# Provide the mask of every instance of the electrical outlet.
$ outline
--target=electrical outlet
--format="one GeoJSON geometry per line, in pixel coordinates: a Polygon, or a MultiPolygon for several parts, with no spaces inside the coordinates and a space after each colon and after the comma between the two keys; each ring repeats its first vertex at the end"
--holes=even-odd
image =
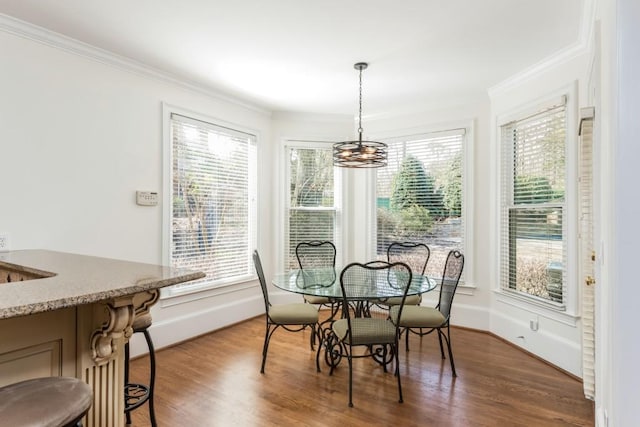
{"type": "Polygon", "coordinates": [[[537,318],[536,320],[530,320],[530,329],[533,331],[538,331],[539,325],[537,318]]]}
{"type": "Polygon", "coordinates": [[[8,233],[0,233],[0,252],[5,251],[9,251],[10,249],[10,237],[8,233]]]}

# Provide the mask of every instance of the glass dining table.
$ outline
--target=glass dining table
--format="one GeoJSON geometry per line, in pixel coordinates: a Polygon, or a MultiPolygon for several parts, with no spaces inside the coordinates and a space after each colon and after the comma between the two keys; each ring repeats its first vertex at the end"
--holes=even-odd
{"type": "MultiPolygon", "coordinates": [[[[325,297],[339,305],[343,300],[339,277],[342,270],[331,268],[315,268],[313,269],[297,269],[275,275],[272,282],[277,288],[298,294],[325,297]]],[[[370,308],[374,305],[382,305],[390,298],[402,297],[403,287],[398,285],[399,279],[387,271],[380,271],[367,277],[367,286],[361,288],[361,292],[357,295],[348,297],[350,308],[355,311],[356,316],[371,316],[370,308]]],[[[325,350],[325,362],[333,368],[341,361],[336,356],[337,352],[331,350],[330,329],[334,317],[338,314],[338,310],[332,310],[330,316],[320,324],[328,326],[321,329],[325,350]]],[[[413,275],[406,295],[415,295],[425,293],[435,289],[437,285],[436,280],[427,276],[413,275]]]]}
{"type": "MultiPolygon", "coordinates": [[[[327,297],[334,300],[342,299],[342,293],[339,278],[340,270],[333,268],[316,268],[312,269],[296,269],[274,276],[273,283],[277,288],[294,293],[322,297],[327,297]]],[[[368,286],[364,289],[365,293],[349,298],[353,300],[382,300],[395,297],[401,297],[403,290],[400,286],[394,285],[398,282],[384,270],[375,275],[373,280],[369,281],[368,286]]],[[[436,281],[431,277],[413,274],[407,295],[421,294],[433,290],[436,286],[436,281]]]]}

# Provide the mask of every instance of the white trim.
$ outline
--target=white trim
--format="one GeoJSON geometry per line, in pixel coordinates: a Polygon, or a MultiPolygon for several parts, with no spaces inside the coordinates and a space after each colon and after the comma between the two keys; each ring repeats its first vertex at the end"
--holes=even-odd
{"type": "Polygon", "coordinates": [[[310,211],[335,211],[334,222],[334,244],[336,248],[336,266],[342,265],[342,261],[345,255],[344,246],[343,220],[342,180],[342,176],[334,167],[334,207],[301,207],[291,208],[290,203],[288,186],[290,179],[290,170],[288,160],[288,152],[289,148],[330,149],[335,140],[324,139],[320,137],[310,138],[285,138],[281,139],[279,160],[283,166],[279,175],[282,184],[278,186],[281,200],[277,208],[278,223],[280,224],[280,229],[276,239],[278,241],[276,258],[277,271],[284,271],[286,262],[284,250],[289,240],[287,221],[291,210],[310,211]]]}
{"type": "MultiPolygon", "coordinates": [[[[456,295],[474,296],[477,286],[459,283],[456,289],[456,295]]],[[[439,294],[441,285],[437,285],[433,290],[426,294],[423,294],[423,306],[425,301],[432,301],[434,302],[433,306],[437,305],[438,297],[432,298],[429,296],[439,294]]],[[[436,278],[437,281],[441,278],[436,278]]]]}
{"type": "MultiPolygon", "coordinates": [[[[578,139],[577,134],[578,82],[574,81],[544,95],[495,117],[492,139],[494,143],[492,159],[498,162],[491,170],[491,187],[494,197],[494,232],[491,233],[495,254],[494,258],[495,262],[492,278],[492,283],[497,283],[497,293],[514,298],[511,293],[503,292],[500,288],[501,276],[501,223],[500,219],[501,205],[501,188],[502,146],[500,127],[500,123],[507,123],[521,115],[526,115],[538,110],[545,105],[550,106],[566,95],[566,145],[565,216],[567,220],[563,221],[567,256],[566,287],[568,294],[564,304],[567,316],[578,317],[579,300],[577,232],[578,216],[577,171],[578,153],[577,149],[578,139]]],[[[533,305],[538,305],[532,300],[533,305]]]]}
{"type": "Polygon", "coordinates": [[[127,57],[119,55],[109,51],[80,41],[4,14],[0,14],[0,30],[36,42],[88,59],[151,79],[176,85],[224,102],[239,106],[270,117],[272,113],[263,107],[225,95],[213,88],[188,79],[183,76],[172,74],[127,57]]]}
{"type": "Polygon", "coordinates": [[[488,94],[491,99],[503,93],[513,89],[557,67],[562,64],[588,53],[588,47],[581,41],[568,47],[532,66],[518,73],[498,84],[493,86],[488,89],[488,94]]]}
{"type": "Polygon", "coordinates": [[[523,117],[527,117],[541,113],[557,106],[564,105],[568,110],[569,106],[569,102],[566,95],[569,89],[558,89],[550,96],[543,96],[512,109],[508,112],[500,115],[498,118],[497,126],[500,127],[508,124],[514,121],[523,120],[523,117]]]}
{"type": "MultiPolygon", "coordinates": [[[[213,287],[202,287],[196,290],[192,290],[184,292],[179,292],[168,295],[160,299],[159,306],[164,308],[204,299],[237,292],[243,290],[257,288],[258,286],[257,282],[258,278],[254,274],[254,276],[245,280],[237,281],[224,285],[213,287]]],[[[162,288],[161,292],[165,292],[166,288],[162,288]]]]}
{"type": "MultiPolygon", "coordinates": [[[[172,194],[172,177],[171,170],[173,162],[171,138],[171,114],[176,114],[245,133],[254,137],[257,151],[260,144],[261,139],[259,130],[250,128],[228,121],[163,102],[162,107],[162,135],[163,153],[162,186],[163,194],[168,195],[172,194]]],[[[214,289],[223,289],[255,279],[255,274],[241,276],[226,280],[219,280],[214,283],[204,281],[201,286],[193,287],[180,290],[174,290],[170,287],[163,289],[161,293],[161,300],[179,298],[181,304],[210,296],[207,292],[214,289]]],[[[172,201],[170,197],[162,197],[162,210],[163,214],[161,235],[162,247],[162,264],[171,266],[170,251],[170,241],[169,234],[172,222],[172,201]]],[[[250,239],[255,239],[255,244],[259,245],[259,227],[258,223],[259,200],[256,200],[253,214],[256,224],[252,225],[256,232],[249,231],[250,239]]],[[[250,164],[249,167],[256,167],[256,180],[259,179],[257,168],[257,164],[250,164]]],[[[256,198],[260,195],[256,189],[256,198]]]]}
{"type": "Polygon", "coordinates": [[[595,419],[596,423],[596,427],[609,427],[609,420],[606,408],[602,407],[603,406],[598,406],[596,409],[596,415],[595,419]]]}
{"type": "Polygon", "coordinates": [[[552,327],[545,321],[539,321],[539,330],[532,330],[530,324],[531,318],[527,319],[512,317],[498,308],[491,309],[491,333],[496,335],[530,352],[576,376],[581,377],[580,363],[581,359],[581,351],[580,344],[557,332],[556,327],[565,328],[565,326],[556,325],[552,327]]]}
{"type": "Polygon", "coordinates": [[[539,76],[560,65],[582,55],[590,53],[592,48],[594,29],[594,24],[596,21],[596,4],[597,0],[585,0],[582,12],[581,23],[579,31],[579,37],[577,42],[563,49],[491,87],[487,90],[488,94],[491,99],[528,81],[539,76]]]}
{"type": "MultiPolygon", "coordinates": [[[[378,132],[375,138],[386,140],[403,140],[408,138],[440,133],[444,135],[453,130],[463,130],[463,189],[462,210],[464,218],[464,244],[463,253],[465,255],[464,280],[458,287],[474,289],[475,275],[474,256],[468,255],[473,253],[475,212],[474,197],[474,176],[475,152],[474,148],[476,143],[475,128],[475,118],[460,119],[421,126],[378,132]]],[[[366,240],[369,258],[373,259],[376,255],[376,250],[373,244],[373,237],[376,224],[375,217],[376,196],[375,192],[376,180],[372,179],[371,184],[367,189],[367,203],[374,208],[368,210],[366,240]]],[[[473,295],[473,291],[471,291],[465,295],[473,295]]]]}
{"type": "MultiPolygon", "coordinates": [[[[456,294],[459,295],[463,295],[472,296],[474,295],[477,288],[477,286],[473,284],[464,284],[460,283],[457,288],[456,290],[456,294]]],[[[466,263],[466,259],[468,258],[465,258],[465,265],[466,263]]]]}
{"type": "MultiPolygon", "coordinates": [[[[194,313],[190,312],[183,315],[177,315],[167,319],[159,319],[155,316],[153,324],[150,328],[150,332],[153,336],[154,346],[156,350],[182,342],[193,338],[243,321],[259,315],[264,315],[264,301],[262,295],[256,294],[255,296],[244,298],[227,303],[214,305],[206,310],[198,311],[194,313]]],[[[135,333],[131,343],[131,353],[132,357],[147,353],[146,345],[139,335],[135,333]]]]}
{"type": "MultiPolygon", "coordinates": [[[[470,304],[466,304],[458,300],[454,300],[452,307],[451,318],[451,325],[468,328],[484,332],[490,332],[490,312],[489,307],[470,304]]],[[[454,336],[453,341],[457,340],[454,336]]],[[[461,289],[459,285],[458,290],[461,289]]]]}
{"type": "Polygon", "coordinates": [[[450,131],[449,130],[463,129],[469,131],[465,134],[468,136],[475,120],[473,117],[464,117],[459,119],[439,122],[416,126],[377,131],[374,136],[377,139],[382,139],[387,140],[408,138],[415,136],[421,136],[427,134],[431,134],[450,131]]]}
{"type": "Polygon", "coordinates": [[[537,302],[531,298],[513,293],[505,292],[501,290],[495,289],[493,291],[496,295],[496,301],[521,309],[527,312],[542,316],[572,327],[577,327],[578,321],[580,317],[565,311],[561,311],[554,308],[543,302],[537,302]]]}
{"type": "Polygon", "coordinates": [[[592,52],[595,32],[594,24],[596,21],[596,4],[598,0],[584,0],[584,6],[582,12],[581,24],[579,38],[581,44],[585,46],[585,52],[592,52]]]}

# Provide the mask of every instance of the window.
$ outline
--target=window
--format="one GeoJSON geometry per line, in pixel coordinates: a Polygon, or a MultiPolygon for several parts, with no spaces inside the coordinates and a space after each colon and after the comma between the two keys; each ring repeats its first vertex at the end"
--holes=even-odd
{"type": "Polygon", "coordinates": [[[240,281],[254,276],[251,254],[256,245],[256,139],[255,135],[171,112],[170,117],[170,183],[167,191],[170,208],[169,260],[172,267],[196,269],[205,272],[207,277],[198,281],[175,286],[168,293],[175,294],[240,281]]]}
{"type": "Polygon", "coordinates": [[[465,129],[457,129],[409,137],[388,140],[388,167],[377,169],[376,190],[377,217],[376,238],[376,251],[378,259],[386,259],[386,249],[393,241],[412,241],[426,243],[432,251],[425,274],[435,277],[441,277],[448,252],[454,248],[464,252],[465,220],[464,180],[465,168],[464,153],[465,129]]]}
{"type": "Polygon", "coordinates": [[[565,191],[566,175],[565,156],[567,143],[566,124],[567,118],[566,99],[542,111],[501,125],[502,166],[501,171],[501,289],[563,309],[567,292],[566,281],[567,250],[565,220],[566,216],[565,191]]]}
{"type": "Polygon", "coordinates": [[[300,241],[325,240],[333,242],[339,252],[341,247],[337,241],[337,205],[336,200],[334,170],[332,156],[332,146],[326,144],[322,145],[292,142],[292,145],[286,147],[286,152],[288,169],[287,184],[288,205],[286,246],[285,251],[285,269],[299,268],[295,254],[295,248],[300,241]]]}

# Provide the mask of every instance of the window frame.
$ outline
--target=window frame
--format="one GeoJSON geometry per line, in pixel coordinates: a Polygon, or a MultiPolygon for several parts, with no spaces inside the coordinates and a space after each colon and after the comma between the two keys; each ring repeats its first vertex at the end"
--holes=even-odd
{"type": "MultiPolygon", "coordinates": [[[[475,282],[475,266],[473,253],[474,247],[474,162],[475,138],[475,123],[473,119],[439,123],[434,125],[377,133],[377,139],[386,142],[407,140],[445,132],[450,132],[461,128],[465,133],[462,143],[462,201],[463,241],[461,251],[465,256],[465,263],[464,272],[457,290],[457,294],[474,295],[476,287],[475,282]]],[[[377,169],[371,185],[369,204],[372,208],[369,220],[369,241],[367,245],[370,249],[369,257],[376,258],[377,230],[377,169]]]]}
{"type": "Polygon", "coordinates": [[[573,82],[534,100],[511,107],[506,112],[496,115],[494,139],[494,158],[496,162],[493,175],[495,211],[494,256],[494,292],[500,302],[541,315],[571,326],[575,326],[579,315],[578,310],[579,293],[577,264],[578,260],[578,204],[577,195],[578,163],[577,150],[578,146],[577,129],[577,82],[573,82]],[[563,232],[566,248],[565,287],[567,295],[562,305],[520,292],[504,289],[502,282],[503,273],[502,244],[502,237],[504,233],[503,206],[503,183],[504,153],[502,135],[502,127],[512,121],[519,120],[547,109],[562,102],[563,96],[566,100],[566,112],[565,125],[566,129],[565,160],[565,206],[563,222],[563,232]]]}
{"type": "MultiPolygon", "coordinates": [[[[282,236],[282,242],[278,257],[281,261],[279,263],[279,271],[287,271],[288,260],[287,255],[289,251],[289,223],[291,210],[290,189],[291,172],[289,167],[290,153],[290,149],[325,149],[331,152],[333,147],[334,141],[321,140],[308,140],[289,138],[284,140],[281,157],[283,166],[283,176],[282,197],[284,209],[281,222],[282,232],[278,234],[282,236]]],[[[302,209],[310,211],[334,211],[334,225],[333,238],[332,242],[336,248],[336,266],[340,266],[343,252],[342,227],[343,222],[342,219],[343,210],[342,205],[342,175],[334,166],[333,183],[334,187],[333,189],[334,205],[332,208],[326,207],[307,207],[302,209]]]]}
{"type": "MultiPolygon", "coordinates": [[[[258,196],[257,192],[258,176],[257,158],[260,135],[256,130],[210,116],[172,105],[163,102],[162,107],[163,115],[163,194],[167,196],[162,198],[163,215],[162,228],[162,260],[165,265],[171,265],[171,258],[173,210],[172,198],[173,190],[173,148],[171,128],[172,114],[180,115],[189,118],[250,135],[254,138],[253,149],[254,155],[249,157],[248,162],[253,178],[249,180],[250,191],[249,222],[249,243],[246,256],[250,266],[254,266],[251,260],[252,253],[257,245],[258,237],[258,196]]],[[[251,268],[247,274],[216,280],[203,279],[194,285],[186,286],[170,286],[161,290],[161,300],[175,300],[177,304],[200,298],[202,295],[223,292],[226,287],[252,282],[256,277],[255,271],[251,268]]]]}

